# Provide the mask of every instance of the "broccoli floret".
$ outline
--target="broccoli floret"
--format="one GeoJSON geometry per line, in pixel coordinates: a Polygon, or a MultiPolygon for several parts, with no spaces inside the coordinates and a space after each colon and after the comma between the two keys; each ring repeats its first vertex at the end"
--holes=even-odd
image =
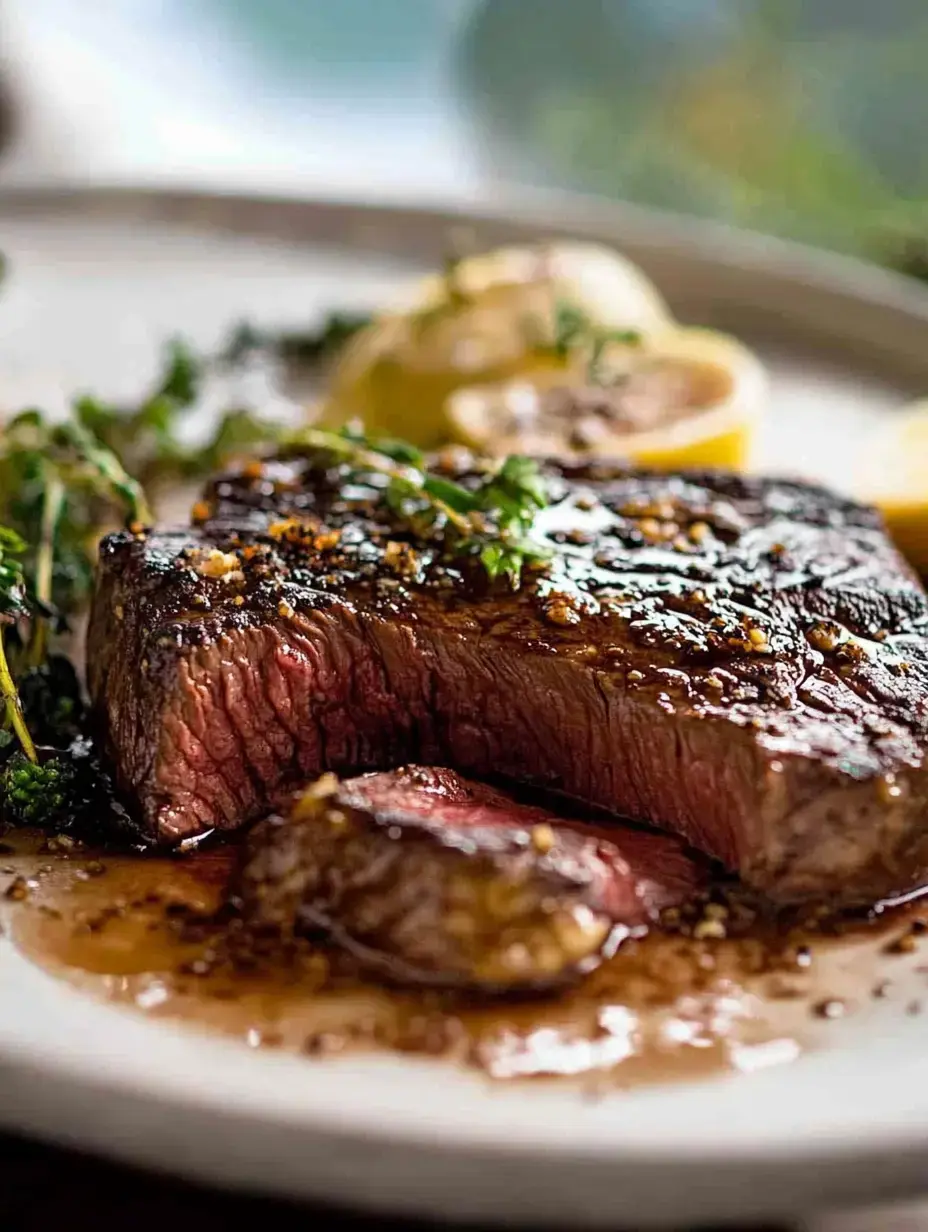
{"type": "Polygon", "coordinates": [[[64,749],[37,746],[38,762],[33,764],[20,752],[13,753],[0,772],[0,813],[7,822],[74,834],[95,842],[108,837],[115,826],[134,834],[132,820],[118,798],[114,785],[92,742],[81,736],[64,749]]]}
{"type": "Polygon", "coordinates": [[[17,824],[47,827],[58,827],[67,823],[74,811],[74,795],[78,776],[73,762],[66,757],[52,756],[37,763],[30,762],[22,753],[17,753],[10,759],[3,772],[2,778],[4,809],[9,819],[17,824]]]}

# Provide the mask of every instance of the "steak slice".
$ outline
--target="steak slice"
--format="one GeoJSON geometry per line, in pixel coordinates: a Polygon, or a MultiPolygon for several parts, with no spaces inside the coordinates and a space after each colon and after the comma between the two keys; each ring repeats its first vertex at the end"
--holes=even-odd
{"type": "MultiPolygon", "coordinates": [[[[143,833],[163,844],[259,818],[296,786],[329,769],[343,775],[414,762],[452,766],[477,778],[498,775],[560,790],[591,805],[672,830],[777,899],[869,900],[913,887],[928,875],[927,774],[923,763],[928,734],[928,600],[872,510],[805,484],[712,473],[664,475],[613,467],[546,466],[549,503],[536,522],[555,554],[547,566],[526,570],[515,592],[465,562],[449,563],[429,541],[401,529],[383,501],[382,477],[358,478],[316,456],[251,465],[212,483],[192,528],[112,535],[104,539],[89,637],[89,684],[123,790],[136,798],[143,833]]],[[[473,460],[455,455],[442,465],[462,483],[476,482],[473,460]]]]}
{"type": "Polygon", "coordinates": [[[692,861],[677,838],[636,832],[626,827],[563,822],[541,806],[520,803],[507,794],[446,769],[412,766],[339,782],[329,775],[297,798],[286,815],[270,817],[254,830],[240,884],[245,910],[252,921],[288,932],[322,929],[369,967],[400,982],[509,991],[548,987],[589,971],[635,926],[651,922],[662,908],[680,903],[704,883],[706,866],[692,861]]]}

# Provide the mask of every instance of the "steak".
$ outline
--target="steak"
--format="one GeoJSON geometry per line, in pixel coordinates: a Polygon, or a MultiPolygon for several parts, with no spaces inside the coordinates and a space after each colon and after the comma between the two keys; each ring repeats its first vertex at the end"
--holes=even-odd
{"type": "Polygon", "coordinates": [[[690,859],[678,839],[618,826],[565,821],[537,804],[522,803],[495,788],[466,780],[452,770],[412,766],[340,782],[328,775],[298,797],[286,814],[269,817],[252,832],[240,889],[246,913],[253,922],[289,933],[321,930],[378,973],[400,982],[505,991],[547,988],[588,972],[636,926],[652,922],[663,908],[679,904],[705,882],[705,865],[690,859]]]}
{"type": "MultiPolygon", "coordinates": [[[[550,562],[526,567],[516,590],[397,523],[383,496],[382,476],[358,477],[317,455],[246,466],[211,483],[190,527],[114,534],[103,540],[89,635],[89,686],[122,790],[136,801],[140,828],[149,839],[168,844],[259,818],[296,787],[324,771],[352,774],[411,762],[451,766],[477,778],[500,776],[554,789],[608,811],[671,830],[776,899],[870,900],[915,886],[928,875],[928,775],[923,764],[928,735],[928,598],[891,544],[877,512],[806,484],[717,473],[657,474],[614,466],[545,465],[549,502],[535,523],[554,551],[550,562]]],[[[463,484],[477,483],[477,462],[457,453],[438,464],[463,484]]]]}

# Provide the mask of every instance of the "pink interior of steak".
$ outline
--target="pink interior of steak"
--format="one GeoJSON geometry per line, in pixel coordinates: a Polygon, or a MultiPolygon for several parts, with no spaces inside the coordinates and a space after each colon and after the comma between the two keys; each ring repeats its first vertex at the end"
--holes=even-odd
{"type": "Polygon", "coordinates": [[[385,819],[397,814],[407,821],[415,820],[421,824],[443,828],[462,828],[493,826],[529,830],[536,825],[557,820],[548,810],[540,806],[523,803],[489,785],[466,780],[454,771],[439,767],[413,767],[365,775],[343,784],[341,795],[343,799],[356,800],[385,819]]]}
{"type": "Polygon", "coordinates": [[[549,846],[580,875],[589,879],[598,905],[617,922],[631,924],[648,921],[666,907],[680,904],[707,883],[707,863],[672,836],[649,832],[617,822],[610,824],[563,818],[542,805],[520,801],[504,791],[465,778],[446,768],[416,766],[358,777],[343,784],[339,796],[340,802],[376,815],[383,826],[422,827],[448,844],[476,850],[511,849],[535,844],[541,859],[549,846]]]}
{"type": "Polygon", "coordinates": [[[708,869],[705,862],[679,842],[667,836],[617,824],[612,827],[599,829],[604,845],[615,846],[620,852],[638,885],[640,895],[651,915],[667,908],[681,904],[705,886],[708,880],[708,869]]]}

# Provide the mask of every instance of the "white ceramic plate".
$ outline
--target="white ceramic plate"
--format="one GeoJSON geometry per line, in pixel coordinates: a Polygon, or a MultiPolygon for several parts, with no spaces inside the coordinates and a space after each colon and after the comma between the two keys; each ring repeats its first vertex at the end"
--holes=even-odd
{"type": "MultiPolygon", "coordinates": [[[[928,1033],[924,1021],[878,1005],[834,1026],[830,1048],[781,1068],[684,1087],[639,1089],[594,1103],[559,1085],[494,1086],[442,1063],[389,1057],[308,1062],[145,1021],[83,997],[28,965],[7,943],[0,943],[0,1122],[14,1128],[214,1182],[441,1217],[612,1226],[790,1214],[824,1204],[881,1200],[928,1188],[928,1033]]],[[[652,273],[684,319],[732,327],[761,351],[774,373],[774,408],[765,459],[770,467],[842,479],[861,432],[928,385],[928,293],[888,274],[786,245],[676,220],[579,202],[524,201],[505,215],[477,209],[441,211],[104,190],[48,193],[24,190],[0,198],[0,246],[10,259],[11,277],[0,300],[0,398],[6,406],[56,402],[76,387],[117,395],[135,392],[154,369],[156,348],[167,332],[180,331],[207,345],[243,315],[261,324],[303,324],[327,307],[374,303],[396,278],[439,260],[451,225],[468,224],[481,244],[528,236],[579,232],[618,243],[652,273]]]]}

